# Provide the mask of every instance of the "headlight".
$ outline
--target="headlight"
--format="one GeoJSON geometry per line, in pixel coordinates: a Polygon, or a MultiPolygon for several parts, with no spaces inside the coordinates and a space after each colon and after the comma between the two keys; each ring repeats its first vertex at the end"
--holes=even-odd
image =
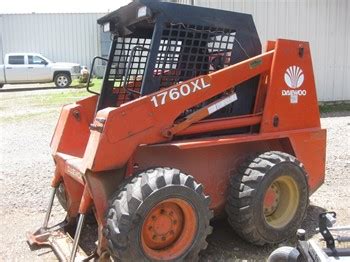
{"type": "Polygon", "coordinates": [[[111,28],[110,23],[110,22],[103,24],[103,31],[106,32],[110,32],[110,26],[111,28]]]}
{"type": "Polygon", "coordinates": [[[139,8],[137,14],[137,18],[148,17],[152,16],[151,15],[150,9],[147,8],[147,6],[143,6],[139,8]]]}

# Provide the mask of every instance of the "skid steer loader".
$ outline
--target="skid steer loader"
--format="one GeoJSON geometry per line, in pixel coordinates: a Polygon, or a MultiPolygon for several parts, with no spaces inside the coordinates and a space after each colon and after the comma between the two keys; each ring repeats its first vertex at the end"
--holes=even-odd
{"type": "Polygon", "coordinates": [[[196,260],[200,251],[207,247],[206,237],[212,232],[209,220],[226,212],[230,224],[240,237],[257,245],[280,242],[294,235],[304,217],[309,197],[324,181],[326,131],[321,128],[309,44],[305,42],[280,39],[267,42],[266,50],[262,54],[260,41],[251,15],[233,12],[155,1],[137,0],[97,20],[104,30],[111,33],[111,44],[108,58],[95,57],[93,63],[101,58],[106,65],[101,92],[63,107],[51,143],[52,154],[56,168],[51,185],[53,189],[44,223],[36,232],[27,234],[31,245],[50,245],[61,260],[79,260],[86,256],[78,244],[87,212],[93,211],[98,227],[98,239],[95,257],[125,261],[184,260],[196,260]],[[48,226],[53,201],[56,195],[67,212],[66,220],[55,226],[48,226]],[[67,226],[77,226],[72,239],[67,233],[67,226]]]}

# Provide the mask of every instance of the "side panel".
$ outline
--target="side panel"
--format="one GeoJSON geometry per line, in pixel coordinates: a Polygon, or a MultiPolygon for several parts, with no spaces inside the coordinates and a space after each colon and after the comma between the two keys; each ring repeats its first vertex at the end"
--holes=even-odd
{"type": "Polygon", "coordinates": [[[84,153],[90,134],[89,126],[92,122],[96,105],[97,100],[97,96],[92,96],[85,99],[79,101],[74,104],[64,106],[62,109],[52,140],[50,146],[51,146],[52,154],[54,155],[58,152],[71,155],[78,157],[82,157],[84,153]]]}
{"type": "Polygon", "coordinates": [[[296,156],[304,165],[306,170],[309,175],[309,179],[310,195],[314,192],[323,184],[325,176],[326,149],[326,129],[321,129],[313,132],[308,131],[292,134],[290,134],[290,141],[296,156]]]}
{"type": "Polygon", "coordinates": [[[312,193],[324,182],[325,166],[325,153],[326,131],[321,129],[308,130],[297,132],[283,133],[275,134],[271,136],[238,137],[226,138],[224,143],[219,142],[223,139],[214,138],[210,141],[193,141],[168,144],[153,146],[142,146],[138,148],[133,159],[135,166],[139,166],[135,172],[161,166],[167,166],[180,169],[183,172],[194,177],[198,182],[203,184],[205,192],[212,198],[211,207],[217,215],[223,210],[226,200],[227,191],[230,184],[229,177],[236,174],[236,169],[250,156],[263,152],[276,150],[288,153],[295,156],[303,163],[308,174],[310,193],[312,193]]]}
{"type": "Polygon", "coordinates": [[[225,205],[227,192],[230,184],[229,179],[230,175],[235,175],[235,170],[248,156],[259,152],[275,150],[287,151],[285,147],[286,141],[282,139],[280,140],[259,141],[233,144],[229,144],[197,148],[181,149],[175,146],[168,145],[152,147],[143,146],[138,149],[134,158],[134,162],[138,165],[140,170],[143,170],[154,167],[166,166],[176,168],[189,175],[192,175],[198,182],[203,184],[205,192],[211,197],[211,209],[213,209],[216,215],[222,211],[225,205]]]}
{"type": "Polygon", "coordinates": [[[278,39],[276,42],[275,53],[272,62],[269,85],[266,98],[260,133],[273,132],[311,128],[320,128],[320,119],[314,78],[309,44],[307,42],[278,39]],[[279,123],[276,125],[276,120],[279,123]]]}

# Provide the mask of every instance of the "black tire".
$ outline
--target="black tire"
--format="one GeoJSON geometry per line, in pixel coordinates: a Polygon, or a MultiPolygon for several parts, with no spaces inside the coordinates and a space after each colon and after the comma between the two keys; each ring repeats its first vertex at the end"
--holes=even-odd
{"type": "Polygon", "coordinates": [[[239,236],[251,243],[258,245],[263,245],[267,243],[279,243],[294,236],[305,216],[308,203],[308,189],[307,174],[302,164],[293,156],[282,152],[274,151],[260,154],[256,157],[248,159],[248,161],[242,165],[237,174],[231,177],[231,186],[228,197],[226,207],[229,223],[239,236]],[[267,208],[265,204],[267,192],[273,187],[274,189],[271,207],[267,208]]]}
{"type": "Polygon", "coordinates": [[[3,88],[4,84],[0,84],[0,88],[3,88]]]}
{"type": "Polygon", "coordinates": [[[267,260],[267,262],[293,262],[304,261],[302,260],[301,259],[300,252],[295,248],[287,246],[283,246],[278,248],[271,253],[267,260]]]}
{"type": "MultiPolygon", "coordinates": [[[[191,206],[191,210],[193,210],[197,219],[192,241],[188,244],[181,254],[175,257],[171,257],[172,261],[197,260],[199,252],[207,247],[206,237],[212,232],[212,228],[209,224],[210,220],[213,216],[212,212],[209,208],[210,198],[204,195],[202,185],[195,182],[192,176],[185,175],[176,169],[166,168],[155,168],[142,173],[136,176],[120,190],[116,194],[112,199],[110,203],[106,218],[107,224],[105,228],[105,235],[108,241],[109,251],[114,259],[120,259],[123,261],[148,261],[163,260],[162,258],[150,256],[148,251],[144,247],[143,235],[144,225],[148,228],[147,220],[152,213],[154,209],[169,199],[177,199],[191,206]]],[[[180,238],[180,234],[172,245],[175,245],[180,238]]],[[[187,221],[184,217],[183,221],[187,221]]]]}
{"type": "Polygon", "coordinates": [[[54,78],[54,82],[56,86],[56,87],[61,88],[65,88],[70,86],[71,82],[72,82],[71,77],[69,73],[61,72],[63,73],[57,73],[54,78]]]}

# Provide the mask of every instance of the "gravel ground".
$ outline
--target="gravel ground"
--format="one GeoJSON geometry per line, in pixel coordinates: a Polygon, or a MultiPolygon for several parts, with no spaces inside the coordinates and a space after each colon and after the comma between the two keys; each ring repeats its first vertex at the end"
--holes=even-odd
{"type": "MultiPolygon", "coordinates": [[[[1,221],[0,232],[1,239],[0,254],[0,261],[56,261],[55,256],[49,248],[40,249],[31,251],[26,242],[25,233],[40,226],[43,220],[50,191],[49,184],[53,174],[54,166],[50,154],[49,143],[59,115],[60,105],[41,107],[26,104],[26,97],[36,95],[41,96],[47,93],[62,92],[54,90],[12,93],[0,93],[0,208],[1,221]]],[[[322,126],[328,130],[326,183],[311,197],[311,203],[303,227],[310,230],[308,236],[312,238],[315,233],[314,229],[317,225],[317,215],[324,210],[335,210],[338,215],[338,225],[350,224],[350,192],[349,188],[350,180],[348,174],[350,170],[350,111],[325,115],[321,120],[322,126]]],[[[201,261],[254,261],[260,261],[265,259],[276,246],[255,247],[236,237],[228,225],[223,219],[213,223],[215,232],[208,238],[209,246],[201,255],[201,261]]],[[[59,205],[55,203],[53,214],[53,220],[58,221],[65,216],[59,205]]],[[[89,238],[83,237],[83,244],[89,238]]]]}

